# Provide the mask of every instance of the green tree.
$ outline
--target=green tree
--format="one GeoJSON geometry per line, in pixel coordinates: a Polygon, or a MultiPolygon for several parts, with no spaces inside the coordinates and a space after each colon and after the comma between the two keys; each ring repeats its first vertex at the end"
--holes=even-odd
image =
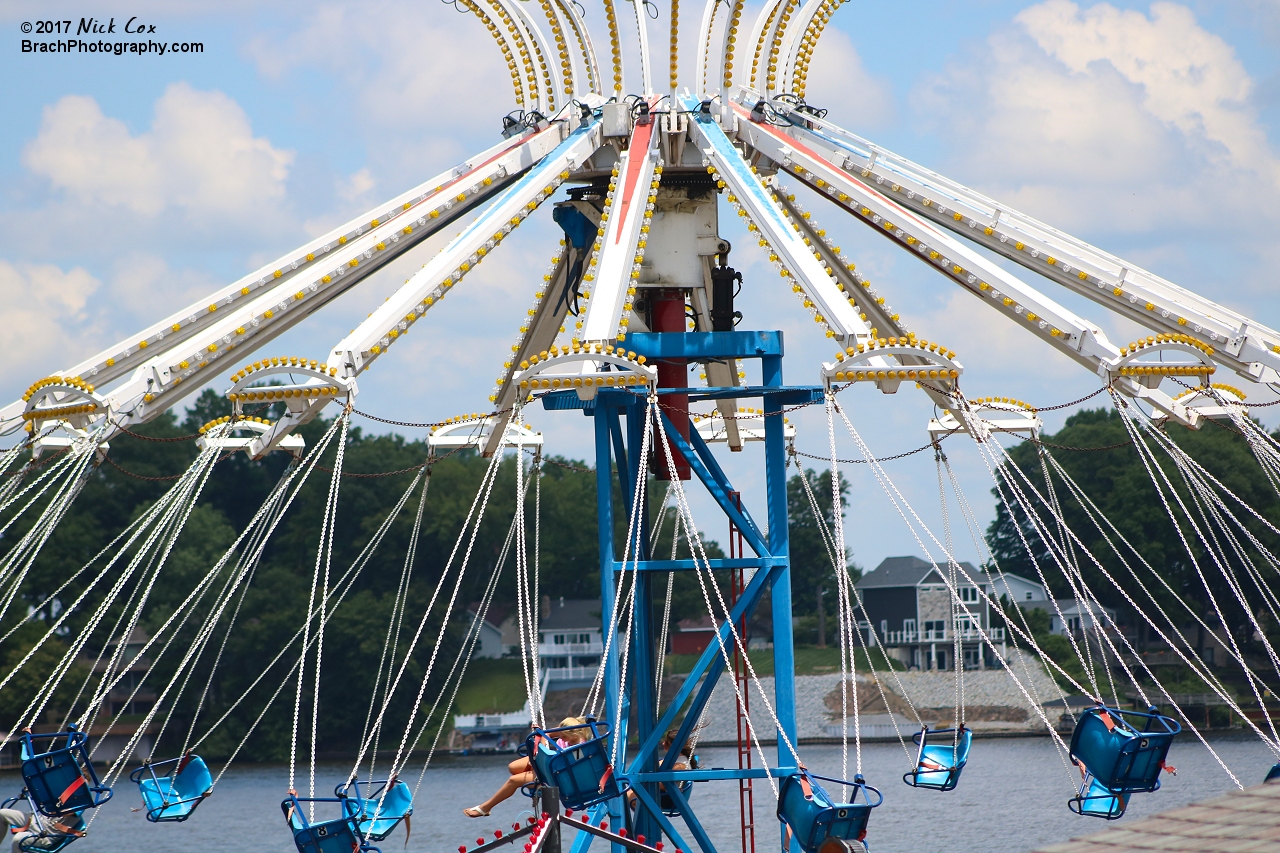
{"type": "MultiPolygon", "coordinates": [[[[817,646],[825,648],[829,637],[827,603],[835,601],[836,577],[829,546],[823,537],[830,537],[834,542],[836,511],[830,470],[818,474],[807,468],[801,474],[793,475],[787,485],[793,612],[813,615],[817,646]],[[808,491],[813,493],[819,514],[815,514],[808,491]]],[[[841,473],[838,480],[839,510],[842,514],[847,507],[848,483],[841,473]]],[[[861,576],[861,569],[851,561],[844,567],[854,582],[861,576]]]]}
{"type": "MultiPolygon", "coordinates": [[[[1192,547],[1187,551],[1136,448],[1124,443],[1130,438],[1118,411],[1096,410],[1073,414],[1057,434],[1042,436],[1043,449],[1027,441],[1009,451],[1013,462],[1044,496],[1048,494],[1039,454],[1050,452],[1120,533],[1111,537],[1120,549],[1113,548],[1056,474],[1051,478],[1067,525],[1087,547],[1088,555],[1076,548],[1076,559],[1086,585],[1105,605],[1117,609],[1119,622],[1133,628],[1141,644],[1154,636],[1144,625],[1149,617],[1174,637],[1186,631],[1189,644],[1202,651],[1208,635],[1191,618],[1199,615],[1214,631],[1229,632],[1247,649],[1253,642],[1253,628],[1246,607],[1255,614],[1265,610],[1265,601],[1238,554],[1220,540],[1216,558],[1228,567],[1225,573],[1194,535],[1186,517],[1178,513],[1180,526],[1192,547]],[[1140,565],[1139,554],[1168,585],[1169,591],[1140,565]],[[1082,448],[1113,448],[1089,452],[1053,449],[1052,445],[1082,448]],[[1137,610],[1105,575],[1114,579],[1136,603],[1137,610]],[[1226,625],[1219,626],[1213,600],[1221,608],[1226,625]],[[1119,554],[1138,572],[1135,578],[1123,564],[1119,554]],[[1239,578],[1243,602],[1231,587],[1239,578]],[[1170,615],[1170,622],[1160,618],[1157,604],[1170,615]],[[1090,555],[1102,564],[1105,574],[1093,562],[1090,555]]],[[[1226,424],[1210,421],[1195,431],[1171,423],[1164,428],[1172,440],[1265,519],[1280,520],[1280,501],[1260,469],[1244,437],[1226,424]]],[[[987,532],[987,541],[1001,569],[1033,578],[1044,577],[1054,597],[1073,597],[1069,582],[1037,528],[1057,537],[1055,521],[1042,503],[1034,508],[1036,524],[1021,506],[1007,504],[996,489],[996,515],[987,532]]],[[[1157,449],[1157,461],[1187,506],[1195,509],[1195,500],[1171,461],[1157,449]]],[[[1278,540],[1262,522],[1233,507],[1252,533],[1274,553],[1278,540]]],[[[1001,472],[1004,483],[1020,480],[1008,469],[1001,472]]],[[[1208,532],[1204,514],[1195,514],[1195,523],[1208,532]]],[[[1245,543],[1245,550],[1256,562],[1260,556],[1245,543]]]]}

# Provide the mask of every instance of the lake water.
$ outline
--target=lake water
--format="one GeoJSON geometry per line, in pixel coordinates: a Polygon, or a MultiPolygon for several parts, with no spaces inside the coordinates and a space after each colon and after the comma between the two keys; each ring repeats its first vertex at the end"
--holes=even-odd
{"type": "MultiPolygon", "coordinates": [[[[913,789],[900,782],[909,762],[898,744],[871,744],[863,746],[863,774],[885,793],[884,805],[872,812],[868,840],[874,853],[915,853],[920,850],[968,850],[989,853],[1017,853],[1105,828],[1106,822],[1072,815],[1065,804],[1074,791],[1060,759],[1048,738],[976,740],[958,790],[946,793],[913,789]]],[[[70,848],[78,853],[190,853],[219,850],[247,850],[284,853],[294,850],[279,807],[287,785],[287,767],[239,764],[228,771],[213,794],[186,823],[154,825],[132,809],[141,803],[136,789],[128,782],[117,786],[115,798],[99,809],[87,837],[70,848]]],[[[460,811],[482,800],[505,778],[508,756],[438,757],[418,792],[411,836],[406,848],[402,829],[380,845],[386,853],[400,850],[448,853],[498,828],[508,828],[530,801],[519,795],[499,806],[490,819],[469,820],[460,811]]],[[[1165,777],[1161,792],[1133,796],[1125,821],[1218,795],[1235,786],[1210,755],[1195,739],[1183,737],[1172,748],[1169,761],[1178,768],[1178,777],[1165,777]]],[[[721,853],[739,851],[736,783],[698,783],[692,802],[721,853]]],[[[1246,786],[1259,783],[1275,759],[1256,738],[1223,734],[1209,741],[1246,786]]],[[[757,852],[774,853],[780,849],[768,780],[756,780],[757,852]]],[[[840,774],[840,746],[805,746],[801,751],[808,767],[827,776],[840,774]]],[[[328,792],[349,773],[349,765],[327,764],[318,767],[317,779],[328,792]]],[[[703,766],[737,766],[732,749],[700,749],[703,766]]],[[[15,773],[0,774],[0,790],[17,792],[21,780],[15,773]]],[[[306,769],[301,770],[299,788],[306,786],[306,769]]],[[[405,774],[411,786],[418,776],[405,774]]]]}

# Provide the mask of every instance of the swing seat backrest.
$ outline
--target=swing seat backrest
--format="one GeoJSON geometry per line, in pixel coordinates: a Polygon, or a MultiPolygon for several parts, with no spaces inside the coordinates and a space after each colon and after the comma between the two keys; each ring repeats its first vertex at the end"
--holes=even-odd
{"type": "Polygon", "coordinates": [[[413,814],[412,791],[403,781],[397,780],[389,785],[385,782],[352,782],[335,790],[342,802],[347,815],[354,818],[361,832],[366,838],[375,842],[385,840],[402,820],[409,818],[413,814]],[[364,785],[364,793],[359,789],[364,785]]]}
{"type": "Polygon", "coordinates": [[[1174,737],[1181,729],[1175,720],[1155,714],[1123,713],[1109,708],[1091,708],[1082,713],[1073,733],[1071,753],[1095,778],[1104,787],[1116,793],[1151,792],[1159,788],[1159,775],[1174,737]],[[1142,731],[1136,728],[1135,723],[1143,725],[1142,731]]]}
{"type": "Polygon", "coordinates": [[[357,830],[354,819],[345,813],[345,807],[340,807],[340,817],[326,821],[312,822],[307,818],[306,803],[339,803],[338,799],[300,799],[292,795],[280,804],[292,833],[298,853],[382,853],[378,848],[368,845],[357,830]]]}
{"type": "Polygon", "coordinates": [[[1086,773],[1078,795],[1069,801],[1069,807],[1074,813],[1084,816],[1091,816],[1114,821],[1124,814],[1128,801],[1128,795],[1111,791],[1099,782],[1092,774],[1086,773]]]}
{"type": "Polygon", "coordinates": [[[816,777],[803,770],[784,778],[779,790],[777,816],[791,828],[794,840],[808,853],[815,853],[827,838],[834,837],[849,841],[861,841],[865,836],[871,810],[882,802],[882,796],[878,790],[864,783],[827,780],[853,787],[851,802],[838,804],[817,781],[827,777],[816,777]]]}
{"type": "Polygon", "coordinates": [[[138,785],[145,806],[148,822],[181,822],[186,820],[211,791],[213,784],[212,776],[207,766],[199,756],[192,755],[153,764],[146,764],[131,773],[130,779],[138,785]]]}
{"type": "Polygon", "coordinates": [[[954,729],[931,730],[926,729],[916,733],[913,739],[919,747],[916,767],[903,776],[904,782],[915,787],[944,791],[952,790],[957,786],[961,773],[967,762],[972,742],[972,731],[963,727],[957,739],[954,729]]]}
{"type": "Polygon", "coordinates": [[[1275,781],[1280,781],[1280,762],[1271,767],[1264,780],[1264,783],[1269,783],[1275,781]]]}
{"type": "Polygon", "coordinates": [[[45,816],[55,817],[96,807],[110,799],[111,789],[101,785],[87,754],[85,734],[73,728],[69,731],[50,734],[24,733],[21,739],[21,771],[32,805],[45,816]]]}
{"type": "Polygon", "coordinates": [[[568,808],[581,809],[622,795],[625,785],[615,774],[608,753],[608,725],[588,721],[594,737],[584,742],[563,747],[555,741],[556,735],[566,729],[534,730],[519,752],[529,757],[540,785],[559,787],[561,803],[568,808]]]}
{"type": "MultiPolygon", "coordinates": [[[[664,814],[672,817],[681,815],[673,799],[664,787],[659,792],[659,805],[664,814]]],[[[687,801],[690,796],[692,791],[693,785],[692,781],[687,780],[676,783],[679,790],[687,801]]],[[[674,783],[664,783],[669,785],[674,783]]]]}

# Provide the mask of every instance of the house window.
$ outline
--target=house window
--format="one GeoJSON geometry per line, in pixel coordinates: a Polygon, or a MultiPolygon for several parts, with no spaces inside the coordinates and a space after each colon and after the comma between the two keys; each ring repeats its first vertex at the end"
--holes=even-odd
{"type": "Polygon", "coordinates": [[[887,638],[888,632],[888,624],[887,620],[882,620],[880,624],[880,630],[882,638],[887,638]]]}
{"type": "Polygon", "coordinates": [[[555,634],[553,640],[555,645],[560,645],[565,644],[565,635],[561,634],[555,634]]]}
{"type": "Polygon", "coordinates": [[[1033,595],[1032,591],[1027,591],[1025,595],[1026,600],[1032,600],[1033,596],[1033,595]]]}
{"type": "Polygon", "coordinates": [[[591,642],[591,635],[588,633],[583,633],[578,635],[577,643],[587,644],[591,642]]]}
{"type": "Polygon", "coordinates": [[[1073,633],[1081,631],[1081,618],[1077,616],[1072,617],[1068,617],[1067,622],[1068,630],[1073,633]]]}
{"type": "Polygon", "coordinates": [[[961,601],[968,603],[975,603],[979,600],[978,589],[974,587],[965,586],[960,588],[959,592],[961,601]]]}
{"type": "Polygon", "coordinates": [[[542,644],[546,643],[546,634],[540,631],[538,637],[538,643],[542,644]]]}
{"type": "Polygon", "coordinates": [[[904,619],[903,624],[903,632],[909,637],[915,635],[917,623],[916,619],[904,619]]]}
{"type": "Polygon", "coordinates": [[[924,623],[924,628],[926,639],[944,639],[945,631],[945,620],[926,620],[924,623]]]}

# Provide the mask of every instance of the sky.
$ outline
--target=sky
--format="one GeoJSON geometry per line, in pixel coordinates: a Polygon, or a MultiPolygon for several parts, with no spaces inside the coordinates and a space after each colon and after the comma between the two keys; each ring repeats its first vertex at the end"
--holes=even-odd
{"type": "MultiPolygon", "coordinates": [[[[15,400],[31,382],[99,350],[495,143],[513,101],[501,56],[478,21],[445,3],[323,2],[258,4],[240,0],[69,4],[0,2],[0,294],[0,398],[15,400]],[[156,26],[152,40],[202,43],[203,52],[137,56],[23,55],[23,23],[89,17],[156,26]]],[[[849,130],[1266,324],[1280,328],[1280,241],[1280,1],[1108,3],[901,0],[841,7],[821,39],[811,67],[808,99],[849,130]]],[[[487,396],[559,235],[545,207],[541,219],[519,230],[360,381],[359,409],[392,419],[421,422],[487,409],[487,396]]],[[[1098,379],[828,206],[811,210],[919,336],[945,343],[964,365],[966,394],[1010,396],[1046,408],[1097,391],[1098,379]]],[[[723,234],[738,245],[731,262],[744,273],[743,328],[779,328],[785,333],[787,381],[813,385],[833,350],[735,223],[722,216],[723,234]]],[[[331,348],[452,235],[460,225],[373,277],[273,344],[270,352],[324,358],[331,348]]],[[[865,568],[922,549],[865,466],[842,466],[853,486],[845,530],[852,558],[865,568]]],[[[932,404],[913,388],[889,396],[861,386],[841,394],[842,404],[876,456],[889,456],[924,445],[932,404]]],[[[928,452],[884,464],[894,483],[939,539],[943,522],[935,461],[928,452]]],[[[955,437],[945,446],[981,528],[993,515],[990,474],[969,439],[955,437]]],[[[576,413],[528,412],[551,453],[582,459],[589,440],[588,422],[576,413]]],[[[726,469],[758,517],[764,519],[761,448],[727,456],[726,469]]],[[[1042,279],[1041,290],[1101,326],[1113,340],[1128,341],[1136,327],[1042,279]]],[[[798,451],[829,458],[828,426],[820,406],[792,414],[798,451]]],[[[691,80],[698,13],[683,9],[682,81],[691,80]]],[[[701,530],[723,542],[725,522],[703,497],[693,500],[701,530]]],[[[951,507],[957,556],[981,556],[951,507]]],[[[603,6],[589,3],[585,17],[602,44],[603,6]]],[[[1254,403],[1277,395],[1232,376],[1254,403]]],[[[841,459],[858,455],[842,429],[835,442],[841,459]]],[[[1072,409],[1044,413],[1046,429],[1057,430],[1072,409]]],[[[1276,408],[1256,411],[1274,429],[1276,408]]],[[[369,433],[384,427],[357,419],[369,433]]]]}

